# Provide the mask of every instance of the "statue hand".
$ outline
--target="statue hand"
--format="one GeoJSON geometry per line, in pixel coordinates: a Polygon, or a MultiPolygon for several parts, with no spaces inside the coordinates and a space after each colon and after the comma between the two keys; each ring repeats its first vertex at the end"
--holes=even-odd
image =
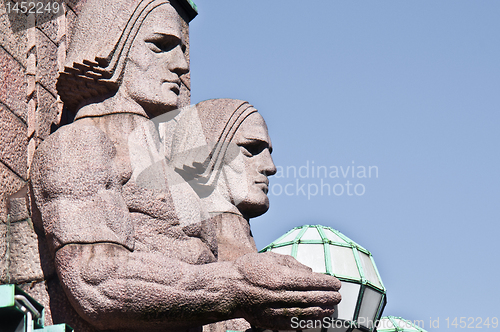
{"type": "Polygon", "coordinates": [[[340,302],[341,297],[338,291],[340,287],[340,281],[331,276],[312,272],[310,268],[300,263],[290,256],[268,252],[259,254],[255,253],[245,255],[239,258],[235,262],[236,267],[247,282],[241,290],[244,294],[246,302],[241,308],[243,317],[256,326],[276,330],[290,330],[292,316],[301,319],[319,319],[323,317],[332,315],[334,311],[334,306],[340,302]]]}

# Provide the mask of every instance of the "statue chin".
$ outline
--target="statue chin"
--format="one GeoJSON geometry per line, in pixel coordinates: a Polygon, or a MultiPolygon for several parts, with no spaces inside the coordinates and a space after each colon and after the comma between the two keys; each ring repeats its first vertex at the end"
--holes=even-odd
{"type": "Polygon", "coordinates": [[[242,215],[246,217],[247,218],[254,218],[262,215],[267,212],[269,208],[269,204],[268,199],[266,203],[259,202],[261,203],[244,202],[241,203],[237,206],[242,215]]]}

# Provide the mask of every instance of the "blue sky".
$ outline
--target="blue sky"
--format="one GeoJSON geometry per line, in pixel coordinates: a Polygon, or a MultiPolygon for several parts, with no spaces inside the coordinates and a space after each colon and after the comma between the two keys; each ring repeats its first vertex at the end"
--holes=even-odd
{"type": "Polygon", "coordinates": [[[257,107],[267,121],[274,147],[273,158],[277,166],[298,168],[309,163],[310,177],[271,177],[271,210],[251,223],[259,250],[293,227],[305,224],[322,224],[337,229],[372,252],[388,292],[388,304],[383,314],[424,321],[424,329],[434,331],[462,330],[451,325],[455,317],[487,330],[484,320],[500,316],[498,301],[500,297],[497,236],[500,232],[500,178],[498,168],[500,161],[500,2],[492,0],[474,1],[330,0],[303,1],[195,0],[200,12],[191,25],[191,59],[192,103],[211,98],[235,98],[247,100],[257,107]],[[312,163],[316,166],[341,167],[377,166],[379,177],[363,178],[354,177],[320,178],[311,176],[312,163]],[[321,180],[343,193],[307,196],[307,186],[321,185],[321,180]],[[297,186],[304,184],[305,195],[299,190],[279,194],[279,188],[297,186]],[[429,321],[438,319],[440,328],[429,328],[429,321]],[[347,194],[347,180],[351,185],[351,195],[347,194]],[[358,191],[358,195],[352,192],[356,183],[358,191]]]}

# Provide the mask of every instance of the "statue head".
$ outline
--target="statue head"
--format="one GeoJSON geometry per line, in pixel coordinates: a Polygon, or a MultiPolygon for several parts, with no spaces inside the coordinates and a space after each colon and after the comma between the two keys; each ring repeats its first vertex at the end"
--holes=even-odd
{"type": "Polygon", "coordinates": [[[271,157],[272,147],[266,124],[262,116],[257,112],[253,112],[245,118],[238,128],[231,142],[239,148],[239,155],[234,159],[225,157],[227,163],[223,165],[224,177],[224,181],[219,182],[225,185],[230,200],[238,209],[243,215],[250,218],[258,216],[266,212],[269,207],[269,200],[267,194],[269,190],[269,183],[268,176],[276,174],[276,168],[271,157]]]}
{"type": "Polygon", "coordinates": [[[185,112],[184,119],[180,119],[177,131],[180,135],[174,135],[172,154],[177,155],[182,151],[185,155],[174,166],[176,171],[186,180],[200,197],[209,213],[214,214],[225,212],[232,212],[240,214],[247,218],[256,217],[266,212],[269,207],[269,201],[267,195],[269,183],[268,176],[275,174],[276,169],[271,157],[272,147],[266,124],[264,120],[254,107],[244,101],[231,99],[214,99],[198,103],[195,107],[185,112]],[[194,137],[198,135],[203,136],[204,146],[194,137]],[[201,129],[197,135],[196,122],[200,123],[201,129]],[[190,130],[182,129],[183,123],[187,123],[190,130]],[[183,146],[176,149],[175,144],[183,146]]]}
{"type": "MultiPolygon", "coordinates": [[[[107,1],[89,0],[81,12],[68,49],[67,65],[59,77],[57,83],[58,93],[69,110],[75,112],[84,105],[104,100],[117,94],[130,99],[142,106],[149,117],[177,108],[181,84],[181,77],[190,70],[185,56],[186,44],[183,34],[183,19],[179,14],[179,6],[176,0],[143,0],[125,1],[115,0],[107,1]]],[[[115,110],[122,113],[127,110],[115,110]]]]}

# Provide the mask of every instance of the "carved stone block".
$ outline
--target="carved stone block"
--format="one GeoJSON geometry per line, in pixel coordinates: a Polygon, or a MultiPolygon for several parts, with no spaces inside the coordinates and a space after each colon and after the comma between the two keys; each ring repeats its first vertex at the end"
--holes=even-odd
{"type": "Polygon", "coordinates": [[[48,19],[43,15],[39,15],[41,16],[37,16],[37,20],[39,17],[41,22],[37,22],[37,28],[41,30],[50,40],[56,44],[57,44],[58,25],[56,19],[48,19]]]}
{"type": "Polygon", "coordinates": [[[76,23],[77,15],[74,10],[70,7],[68,7],[68,9],[66,13],[66,28],[65,26],[66,34],[66,46],[68,46],[69,45],[70,37],[74,28],[76,23]]]}
{"type": "Polygon", "coordinates": [[[27,147],[28,143],[27,136],[27,125],[5,107],[0,104],[0,146],[2,147],[0,150],[0,160],[25,180],[27,177],[27,147]]]}
{"type": "Polygon", "coordinates": [[[10,218],[9,222],[12,223],[19,221],[21,221],[29,218],[29,212],[26,205],[26,199],[21,197],[19,198],[10,198],[9,201],[9,212],[10,218]]]}
{"type": "Polygon", "coordinates": [[[7,283],[9,282],[8,277],[8,262],[9,264],[7,252],[8,248],[8,239],[7,224],[2,222],[1,224],[0,222],[0,283],[7,283]]]}
{"type": "MultiPolygon", "coordinates": [[[[0,161],[0,188],[2,188],[2,193],[0,196],[0,220],[3,224],[7,222],[8,206],[8,196],[15,193],[25,185],[25,181],[15,174],[4,165],[0,161]]],[[[2,259],[1,255],[0,259],[2,259]]]]}
{"type": "Polygon", "coordinates": [[[0,101],[4,104],[17,116],[25,122],[27,121],[26,96],[27,83],[25,77],[25,69],[20,65],[18,61],[9,54],[2,48],[0,48],[0,101]]]}
{"type": "Polygon", "coordinates": [[[84,6],[86,4],[87,0],[68,0],[64,2],[77,14],[79,14],[81,10],[84,6]]]}
{"type": "Polygon", "coordinates": [[[12,19],[10,20],[6,12],[5,1],[1,1],[0,4],[0,32],[0,44],[20,63],[26,68],[26,57],[27,33],[25,28],[27,24],[27,17],[23,14],[11,14],[12,19]]]}
{"type": "Polygon", "coordinates": [[[26,220],[26,221],[11,223],[8,230],[10,233],[10,245],[9,249],[10,262],[9,267],[10,283],[22,283],[30,281],[39,280],[43,280],[43,273],[41,267],[38,246],[38,239],[36,234],[30,221],[26,220]]]}
{"type": "Polygon", "coordinates": [[[36,49],[37,59],[37,71],[36,75],[37,81],[55,96],[57,95],[56,86],[56,79],[58,74],[57,55],[57,47],[55,43],[51,40],[43,33],[37,29],[36,32],[37,45],[36,49]]]}
{"type": "Polygon", "coordinates": [[[36,111],[36,136],[44,140],[51,132],[51,124],[58,124],[58,119],[60,108],[59,104],[56,103],[56,98],[46,89],[42,85],[37,84],[37,89],[38,107],[36,111]]]}

